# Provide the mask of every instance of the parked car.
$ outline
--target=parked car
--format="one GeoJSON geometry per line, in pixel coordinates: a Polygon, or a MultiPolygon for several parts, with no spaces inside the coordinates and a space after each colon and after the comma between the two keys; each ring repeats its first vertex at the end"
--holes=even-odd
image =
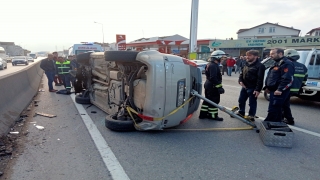
{"type": "Polygon", "coordinates": [[[209,63],[208,61],[200,60],[192,60],[192,62],[196,63],[198,68],[199,68],[203,75],[205,72],[206,65],[209,63]]]}
{"type": "Polygon", "coordinates": [[[163,130],[161,129],[177,126],[191,118],[193,113],[198,109],[200,103],[200,99],[194,97],[190,94],[193,89],[202,93],[202,76],[200,70],[194,62],[175,55],[163,54],[157,51],[144,51],[140,52],[132,51],[107,51],[105,52],[89,52],[77,55],[77,61],[80,66],[75,73],[70,73],[76,76],[75,93],[82,93],[74,98],[76,102],[82,104],[91,103],[93,104],[108,114],[105,119],[105,126],[110,129],[116,131],[129,131],[137,129],[142,131],[149,130],[163,130]]]}
{"type": "Polygon", "coordinates": [[[0,70],[8,69],[7,68],[7,60],[2,58],[0,58],[0,70]]]}
{"type": "Polygon", "coordinates": [[[20,64],[28,65],[28,61],[26,56],[15,56],[14,58],[13,56],[12,62],[12,66],[14,66],[20,64]]]}
{"type": "Polygon", "coordinates": [[[29,56],[28,58],[27,56],[28,61],[33,62],[34,62],[34,58],[33,58],[29,56]]]}

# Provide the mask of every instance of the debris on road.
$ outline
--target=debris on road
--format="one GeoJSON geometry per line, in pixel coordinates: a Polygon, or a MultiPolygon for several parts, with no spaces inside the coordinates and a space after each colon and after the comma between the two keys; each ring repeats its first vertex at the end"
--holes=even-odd
{"type": "Polygon", "coordinates": [[[10,134],[19,134],[19,132],[10,132],[10,134]]]}
{"type": "Polygon", "coordinates": [[[95,111],[91,111],[91,113],[98,113],[95,111]]]}
{"type": "Polygon", "coordinates": [[[48,114],[40,112],[37,112],[34,114],[38,115],[51,118],[56,117],[56,115],[48,114]]]}
{"type": "Polygon", "coordinates": [[[36,125],[35,127],[40,130],[43,130],[45,128],[42,126],[36,125]]]}
{"type": "Polygon", "coordinates": [[[90,105],[85,108],[87,109],[89,108],[94,105],[92,104],[90,104],[90,105]]]}

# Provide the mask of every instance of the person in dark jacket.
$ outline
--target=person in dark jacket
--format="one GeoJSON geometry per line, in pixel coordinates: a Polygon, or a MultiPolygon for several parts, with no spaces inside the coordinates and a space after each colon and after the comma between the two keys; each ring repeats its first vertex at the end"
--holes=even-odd
{"type": "Polygon", "coordinates": [[[243,56],[241,56],[236,60],[236,64],[235,75],[238,71],[239,73],[240,74],[242,67],[241,68],[242,64],[243,56]]]}
{"type": "Polygon", "coordinates": [[[53,58],[53,55],[52,54],[48,54],[48,57],[42,60],[40,64],[40,68],[43,69],[47,77],[48,81],[49,92],[55,92],[58,90],[53,89],[53,83],[55,75],[55,66],[53,58]]]}
{"type": "Polygon", "coordinates": [[[242,87],[239,97],[238,101],[239,103],[239,110],[238,115],[245,117],[245,112],[246,102],[249,98],[249,105],[250,107],[248,119],[254,122],[254,118],[256,114],[257,106],[257,98],[262,90],[265,70],[265,66],[258,61],[258,59],[259,51],[255,50],[250,50],[246,52],[247,60],[245,65],[240,73],[239,77],[238,82],[242,87]]]}
{"type": "Polygon", "coordinates": [[[299,94],[299,92],[305,84],[307,80],[308,76],[308,71],[307,67],[303,64],[296,61],[300,58],[300,57],[299,53],[296,50],[292,49],[286,49],[284,52],[284,56],[291,60],[294,66],[295,70],[294,76],[294,80],[292,85],[290,89],[290,96],[288,96],[285,100],[283,107],[283,115],[284,117],[283,122],[290,125],[294,125],[294,119],[291,112],[290,105],[290,98],[291,96],[295,96],[299,94]]]}
{"type": "MultiPolygon", "coordinates": [[[[221,59],[226,59],[226,55],[223,51],[219,50],[217,50],[211,53],[211,61],[207,65],[205,70],[206,80],[205,85],[204,83],[205,93],[205,97],[210,100],[217,104],[219,104],[220,100],[220,94],[224,94],[224,90],[222,87],[222,78],[219,66],[221,59]]],[[[199,118],[202,119],[206,118],[219,121],[223,121],[223,118],[219,117],[218,114],[218,108],[210,104],[205,101],[203,101],[203,103],[201,107],[199,118]]]]}
{"type": "Polygon", "coordinates": [[[290,88],[293,82],[293,77],[295,69],[293,63],[284,56],[284,49],[275,48],[270,51],[270,57],[276,62],[270,68],[265,81],[265,86],[264,90],[270,93],[270,98],[268,110],[268,114],[264,121],[281,122],[282,118],[282,108],[285,101],[290,95],[290,88]]]}

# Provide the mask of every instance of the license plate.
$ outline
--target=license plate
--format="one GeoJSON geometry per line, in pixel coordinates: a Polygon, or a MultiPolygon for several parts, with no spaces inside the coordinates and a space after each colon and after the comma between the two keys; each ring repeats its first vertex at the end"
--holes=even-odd
{"type": "Polygon", "coordinates": [[[178,107],[182,105],[185,101],[185,92],[186,88],[185,84],[186,80],[184,79],[182,79],[178,81],[177,84],[177,97],[176,106],[178,107]]]}

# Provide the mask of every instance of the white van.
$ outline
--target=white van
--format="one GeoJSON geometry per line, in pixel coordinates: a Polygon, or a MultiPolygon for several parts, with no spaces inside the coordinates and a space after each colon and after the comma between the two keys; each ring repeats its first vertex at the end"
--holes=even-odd
{"type": "Polygon", "coordinates": [[[69,55],[77,55],[82,54],[89,51],[99,52],[103,52],[102,46],[97,44],[90,43],[86,43],[84,44],[74,44],[69,50],[68,56],[69,55]]]}

